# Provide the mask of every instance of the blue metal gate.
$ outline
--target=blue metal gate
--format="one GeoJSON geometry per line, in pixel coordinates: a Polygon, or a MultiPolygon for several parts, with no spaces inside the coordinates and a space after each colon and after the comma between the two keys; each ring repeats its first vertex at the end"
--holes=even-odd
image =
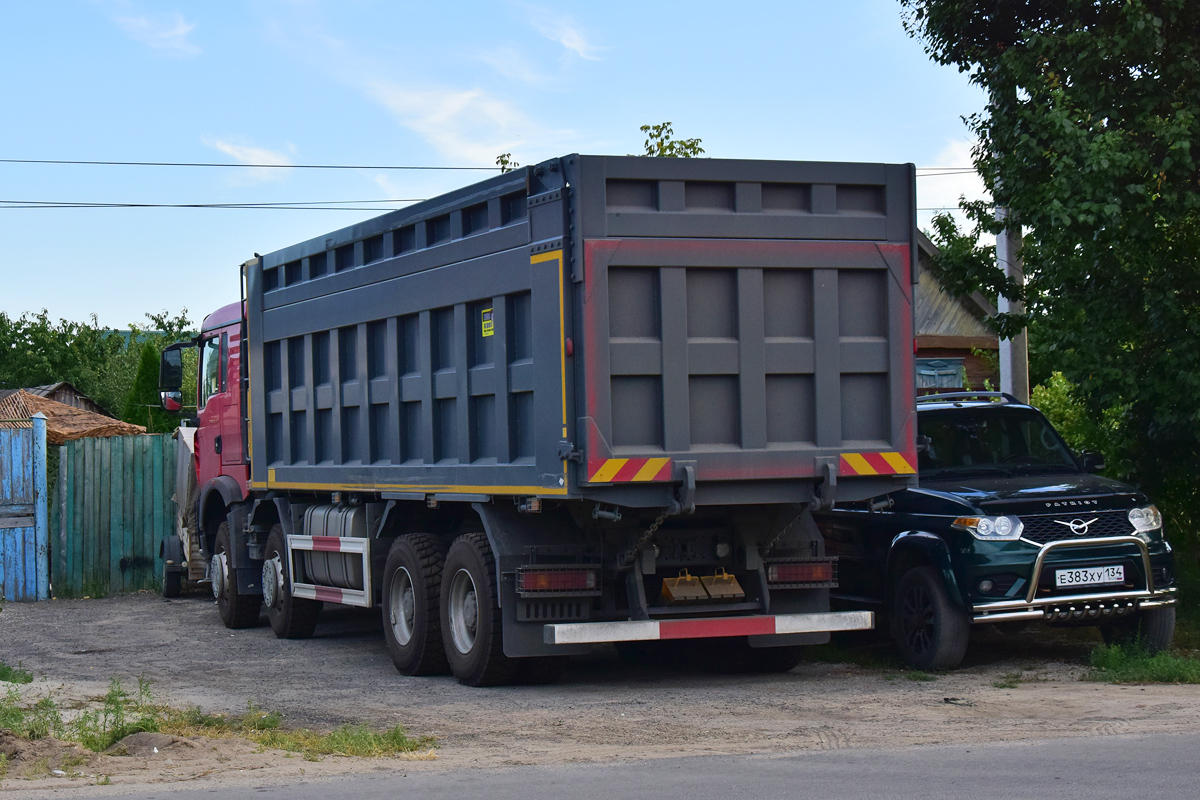
{"type": "Polygon", "coordinates": [[[6,601],[31,601],[49,598],[49,547],[47,507],[46,442],[46,418],[40,413],[33,416],[32,427],[0,429],[0,594],[6,601]]]}

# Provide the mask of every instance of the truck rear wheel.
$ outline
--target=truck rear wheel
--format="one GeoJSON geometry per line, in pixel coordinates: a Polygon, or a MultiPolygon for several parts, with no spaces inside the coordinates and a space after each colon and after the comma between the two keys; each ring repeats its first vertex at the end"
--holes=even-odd
{"type": "Polygon", "coordinates": [[[1101,625],[1100,630],[1105,643],[1109,645],[1125,645],[1139,643],[1151,654],[1168,650],[1172,645],[1176,618],[1176,610],[1174,606],[1168,606],[1143,610],[1135,617],[1129,620],[1101,625]]]}
{"type": "Polygon", "coordinates": [[[497,599],[497,586],[494,557],[485,535],[481,533],[468,533],[457,538],[448,551],[442,576],[440,598],[441,631],[450,668],[460,682],[472,686],[490,686],[512,682],[517,663],[503,654],[501,611],[497,599]]]}
{"type": "Polygon", "coordinates": [[[284,639],[299,639],[311,637],[315,629],[322,603],[311,599],[294,597],[287,566],[288,558],[285,536],[281,525],[276,523],[271,529],[268,538],[262,576],[263,597],[268,619],[277,638],[284,639]]]}
{"type": "Polygon", "coordinates": [[[236,571],[232,563],[231,541],[228,522],[223,520],[218,528],[214,545],[214,552],[210,572],[214,596],[217,602],[220,617],[227,628],[234,629],[253,627],[258,625],[262,599],[261,594],[253,595],[240,595],[237,590],[237,582],[236,571]]]}
{"type": "Polygon", "coordinates": [[[423,532],[398,537],[390,547],[383,576],[382,593],[382,614],[386,644],[396,668],[404,675],[442,674],[448,671],[446,649],[443,643],[440,608],[441,583],[446,556],[446,545],[437,537],[423,532]]]}
{"type": "Polygon", "coordinates": [[[921,566],[909,570],[901,579],[891,608],[894,640],[904,660],[915,669],[952,669],[961,663],[968,645],[970,621],[966,613],[951,601],[938,570],[931,566],[921,566]]]}

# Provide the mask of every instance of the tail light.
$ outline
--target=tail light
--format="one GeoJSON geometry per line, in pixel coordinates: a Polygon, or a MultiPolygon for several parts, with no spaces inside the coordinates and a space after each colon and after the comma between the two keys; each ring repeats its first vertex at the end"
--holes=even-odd
{"type": "Polygon", "coordinates": [[[822,586],[835,587],[837,579],[835,558],[789,562],[775,562],[767,565],[767,582],[773,585],[799,585],[811,587],[822,586]]]}
{"type": "Polygon", "coordinates": [[[597,572],[593,569],[550,567],[546,568],[536,567],[523,567],[518,570],[517,585],[518,592],[522,595],[590,595],[599,594],[599,582],[597,572]]]}

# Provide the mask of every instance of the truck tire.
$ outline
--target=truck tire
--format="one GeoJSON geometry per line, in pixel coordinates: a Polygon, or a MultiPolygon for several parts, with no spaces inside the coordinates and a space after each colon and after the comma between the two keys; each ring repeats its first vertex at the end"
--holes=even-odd
{"type": "Polygon", "coordinates": [[[1169,650],[1173,641],[1176,618],[1176,610],[1174,606],[1168,606],[1143,610],[1132,619],[1101,625],[1100,632],[1107,645],[1126,645],[1139,643],[1151,654],[1169,650]]]}
{"type": "Polygon", "coordinates": [[[440,607],[441,630],[446,654],[451,671],[461,683],[472,686],[492,686],[513,682],[517,663],[503,654],[501,610],[497,602],[497,586],[494,557],[484,533],[467,533],[455,540],[447,554],[441,582],[440,607]]]}
{"type": "Polygon", "coordinates": [[[939,571],[931,566],[920,566],[909,570],[900,580],[891,608],[893,638],[905,662],[917,669],[952,669],[961,663],[968,645],[970,621],[966,612],[954,604],[946,590],[939,571]]]}
{"type": "Polygon", "coordinates": [[[385,638],[390,655],[399,672],[406,675],[445,674],[449,669],[442,631],[440,605],[441,584],[446,555],[446,546],[442,540],[430,534],[416,533],[397,538],[389,548],[382,584],[382,615],[385,638]]]}
{"type": "Polygon", "coordinates": [[[162,583],[162,596],[165,598],[176,598],[181,595],[182,587],[182,574],[180,571],[166,567],[164,567],[162,583]]]}
{"type": "Polygon", "coordinates": [[[231,551],[229,526],[227,521],[223,521],[218,528],[215,540],[213,562],[211,572],[214,595],[216,599],[220,617],[228,629],[239,629],[257,626],[262,602],[262,595],[240,595],[237,591],[236,576],[230,560],[231,551]]]}
{"type": "Polygon", "coordinates": [[[263,594],[268,620],[277,638],[284,639],[302,639],[312,637],[323,604],[319,601],[306,598],[293,597],[287,565],[286,539],[281,525],[277,523],[270,530],[267,542],[262,580],[263,594]]]}

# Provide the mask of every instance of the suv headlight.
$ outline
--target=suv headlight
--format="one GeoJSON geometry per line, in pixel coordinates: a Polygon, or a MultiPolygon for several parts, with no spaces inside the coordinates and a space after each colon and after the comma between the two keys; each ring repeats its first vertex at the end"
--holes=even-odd
{"type": "Polygon", "coordinates": [[[1023,524],[1017,516],[988,516],[986,517],[961,517],[954,520],[953,527],[968,531],[976,538],[981,540],[1010,541],[1019,539],[1023,530],[1023,524]]]}
{"type": "Polygon", "coordinates": [[[1132,508],[1128,513],[1128,518],[1136,534],[1144,534],[1162,528],[1162,516],[1156,506],[1151,505],[1146,507],[1132,508]]]}

